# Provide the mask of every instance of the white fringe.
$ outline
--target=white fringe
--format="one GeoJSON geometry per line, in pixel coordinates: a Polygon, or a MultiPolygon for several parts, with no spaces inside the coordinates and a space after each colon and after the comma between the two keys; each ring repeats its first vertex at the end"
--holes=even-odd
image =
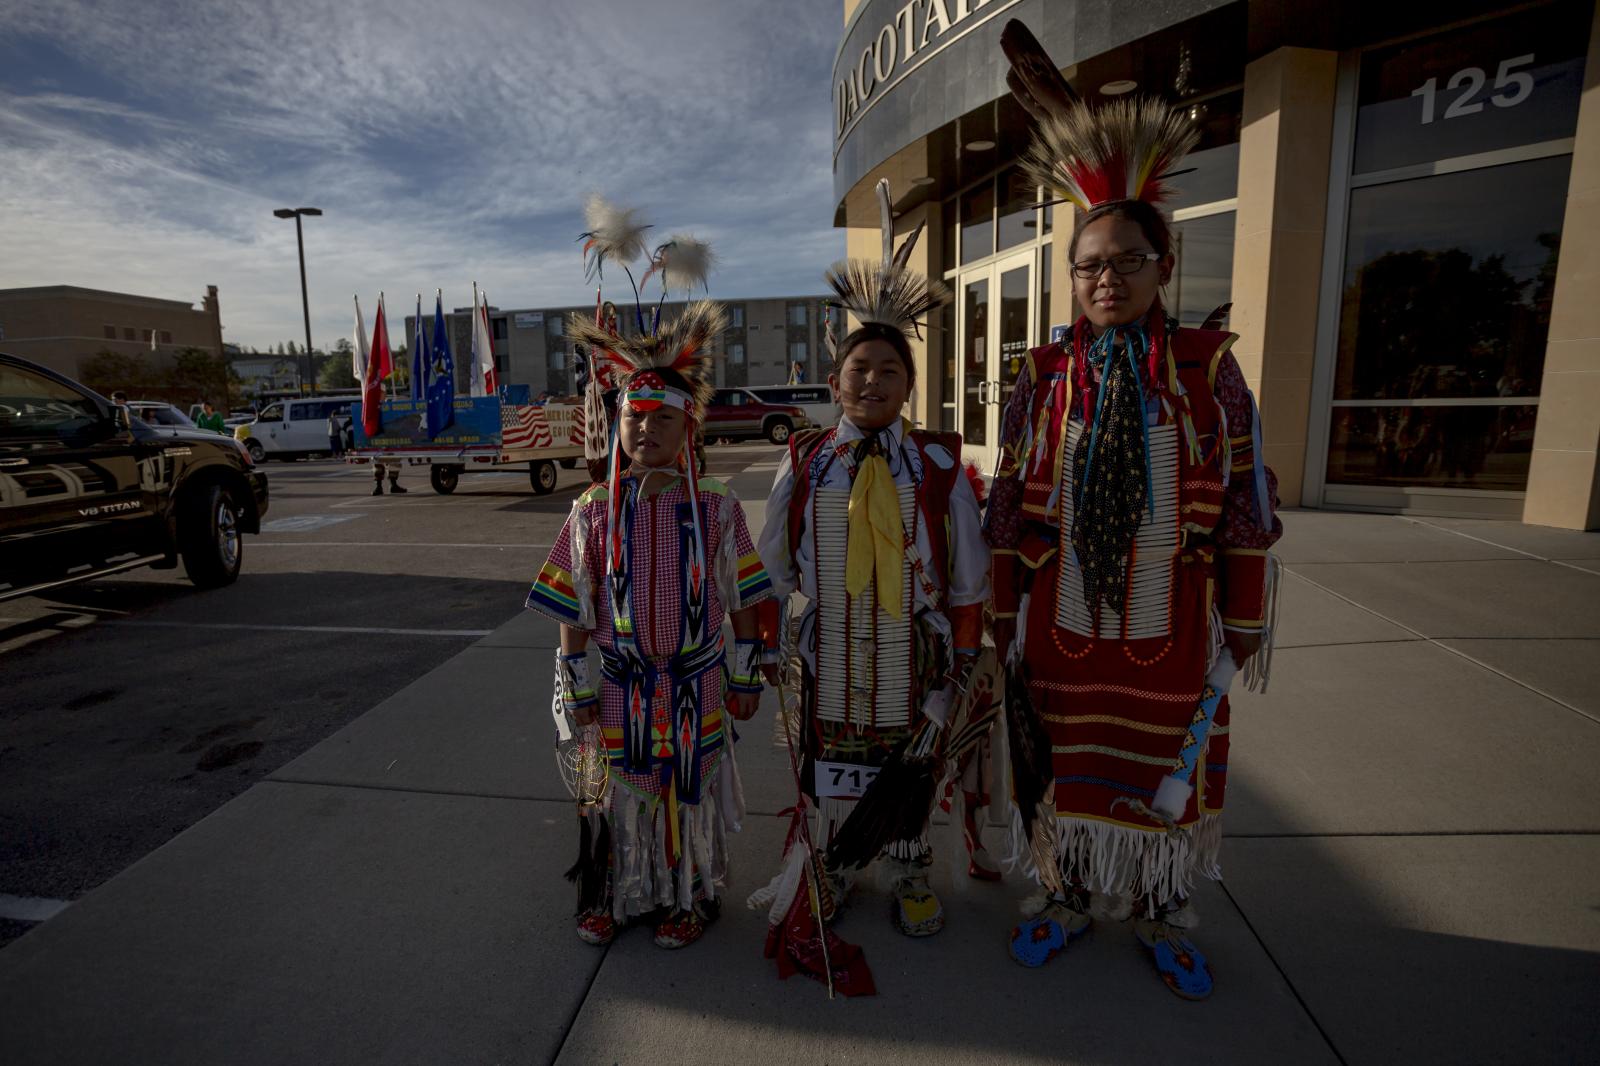
{"type": "MultiPolygon", "coordinates": [[[[1202,814],[1186,834],[1175,835],[1159,830],[1140,830],[1094,820],[1065,817],[1057,817],[1057,848],[1063,880],[1075,877],[1092,893],[1115,900],[1152,899],[1162,902],[1189,895],[1197,875],[1213,880],[1220,880],[1221,815],[1202,814]]],[[[1040,878],[1023,827],[1020,811],[1011,804],[1010,851],[1004,861],[1008,871],[1018,872],[1037,884],[1040,878]]]]}
{"type": "Polygon", "coordinates": [[[738,568],[737,545],[733,527],[732,508],[732,495],[723,495],[718,520],[721,537],[716,557],[713,563],[714,580],[721,600],[728,612],[743,608],[739,593],[737,577],[738,568]]]}
{"type": "Polygon", "coordinates": [[[570,546],[573,563],[572,574],[574,595],[578,603],[578,620],[575,627],[586,630],[594,630],[597,626],[594,597],[591,593],[593,582],[590,574],[586,552],[591,524],[581,501],[574,503],[571,516],[572,532],[570,546]]]}
{"type": "Polygon", "coordinates": [[[607,809],[613,838],[613,915],[620,921],[663,907],[689,911],[695,902],[696,874],[705,899],[713,900],[727,887],[727,826],[723,816],[724,804],[719,794],[723,777],[719,771],[717,784],[706,785],[712,793],[696,805],[678,803],[680,858],[676,871],[668,865],[666,807],[659,797],[638,794],[614,779],[608,793],[607,809]]]}
{"type": "Polygon", "coordinates": [[[1216,664],[1225,646],[1224,633],[1224,627],[1219,608],[1214,603],[1210,610],[1208,622],[1208,647],[1206,661],[1206,668],[1208,673],[1216,664]]]}
{"type": "Polygon", "coordinates": [[[1247,690],[1265,694],[1270,680],[1271,663],[1279,612],[1279,595],[1282,578],[1282,563],[1276,555],[1269,552],[1266,558],[1264,595],[1265,601],[1265,614],[1260,648],[1244,666],[1244,680],[1247,690]]]}

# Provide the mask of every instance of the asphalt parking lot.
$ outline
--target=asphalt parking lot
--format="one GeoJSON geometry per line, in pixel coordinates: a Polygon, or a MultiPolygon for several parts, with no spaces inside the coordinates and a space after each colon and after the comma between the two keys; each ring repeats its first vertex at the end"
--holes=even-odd
{"type": "MultiPolygon", "coordinates": [[[[406,495],[373,497],[371,469],[323,461],[267,464],[272,500],[262,535],[246,538],[243,573],[234,587],[199,592],[177,571],[144,570],[58,590],[54,596],[0,603],[0,670],[7,694],[0,712],[0,944],[14,939],[60,904],[83,895],[519,612],[528,584],[587,478],[563,469],[555,493],[536,497],[523,470],[469,475],[451,497],[434,494],[421,467],[405,471],[406,495]]],[[[739,478],[741,494],[760,493],[779,449],[764,444],[710,447],[711,473],[727,478],[755,464],[767,472],[739,478]]],[[[548,692],[529,692],[530,705],[548,700],[548,692]]]]}

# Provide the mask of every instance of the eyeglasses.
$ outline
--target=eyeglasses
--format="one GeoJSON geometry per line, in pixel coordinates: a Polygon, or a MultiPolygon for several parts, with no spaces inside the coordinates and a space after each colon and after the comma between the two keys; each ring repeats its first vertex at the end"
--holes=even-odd
{"type": "Polygon", "coordinates": [[[1153,252],[1129,253],[1116,256],[1108,260],[1085,260],[1072,264],[1072,272],[1079,278],[1089,280],[1098,278],[1109,265],[1117,275],[1131,275],[1140,271],[1147,261],[1160,260],[1161,254],[1153,252]]]}

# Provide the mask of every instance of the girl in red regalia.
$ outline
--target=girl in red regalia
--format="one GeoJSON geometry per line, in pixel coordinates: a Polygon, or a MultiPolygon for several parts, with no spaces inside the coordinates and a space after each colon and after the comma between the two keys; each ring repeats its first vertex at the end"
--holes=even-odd
{"type": "MultiPolygon", "coordinates": [[[[1041,124],[1025,163],[1032,177],[1080,209],[1068,252],[1080,316],[1065,341],[1032,350],[1005,411],[998,466],[985,531],[993,551],[997,642],[1011,665],[1008,696],[1020,850],[1044,890],[1012,938],[1012,955],[1024,965],[1040,966],[1089,929],[1093,896],[1109,902],[1101,914],[1134,908],[1134,928],[1168,987],[1189,999],[1210,994],[1210,970],[1187,932],[1196,923],[1188,898],[1196,875],[1217,878],[1228,746],[1227,685],[1234,671],[1259,655],[1267,622],[1271,544],[1280,536],[1273,475],[1261,463],[1257,409],[1224,332],[1179,328],[1159,299],[1174,267],[1170,229],[1158,207],[1162,180],[1197,139],[1185,120],[1158,101],[1121,101],[1095,109],[1076,101],[1064,84],[1052,105],[1026,99],[1041,124]]],[[[1246,677],[1265,682],[1260,658],[1246,677]]]]}

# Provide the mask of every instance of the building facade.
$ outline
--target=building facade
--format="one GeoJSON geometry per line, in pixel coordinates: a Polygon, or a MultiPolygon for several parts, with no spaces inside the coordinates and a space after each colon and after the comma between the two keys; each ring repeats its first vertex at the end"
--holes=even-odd
{"type": "MultiPolygon", "coordinates": [[[[802,364],[805,381],[822,381],[827,377],[829,359],[825,343],[827,314],[822,295],[723,300],[730,324],[718,341],[715,364],[717,386],[780,384],[787,382],[794,363],[802,364]]],[[[592,306],[504,310],[492,307],[489,312],[497,369],[503,383],[529,386],[533,394],[569,395],[576,391],[573,348],[565,333],[569,315],[594,315],[592,306]]],[[[466,391],[473,311],[469,306],[446,312],[446,322],[457,373],[457,389],[466,391]]],[[[618,304],[620,328],[633,332],[633,304],[618,304]]],[[[404,336],[391,338],[394,345],[411,344],[416,320],[414,314],[405,318],[404,336]]],[[[682,300],[663,304],[662,317],[668,321],[684,307],[682,300]]],[[[431,340],[434,315],[423,315],[423,331],[431,340]]]]}
{"type": "Polygon", "coordinates": [[[157,371],[179,350],[194,348],[218,355],[223,351],[217,286],[208,286],[199,309],[187,302],[63,285],[0,290],[0,348],[75,378],[81,377],[81,365],[104,351],[145,358],[157,371]]]}
{"type": "Polygon", "coordinates": [[[1493,516],[1578,529],[1600,527],[1600,109],[1600,26],[1592,0],[1406,6],[1363,0],[1167,0],[1159,5],[1080,0],[844,0],[845,28],[833,75],[836,225],[845,227],[851,256],[877,255],[876,181],[890,179],[898,231],[927,225],[912,265],[948,282],[957,296],[916,347],[920,364],[914,418],[965,434],[969,456],[992,467],[1001,410],[1025,352],[1077,317],[1066,258],[1073,220],[1023,179],[1015,165],[1029,138],[1029,120],[1007,91],[1000,30],[1013,17],[1028,25],[1085,100],[1152,93],[1185,110],[1202,133],[1170,200],[1178,263],[1164,302],[1186,326],[1220,315],[1239,338],[1234,350],[1263,407],[1266,456],[1279,475],[1284,504],[1375,511],[1493,516]]]}

